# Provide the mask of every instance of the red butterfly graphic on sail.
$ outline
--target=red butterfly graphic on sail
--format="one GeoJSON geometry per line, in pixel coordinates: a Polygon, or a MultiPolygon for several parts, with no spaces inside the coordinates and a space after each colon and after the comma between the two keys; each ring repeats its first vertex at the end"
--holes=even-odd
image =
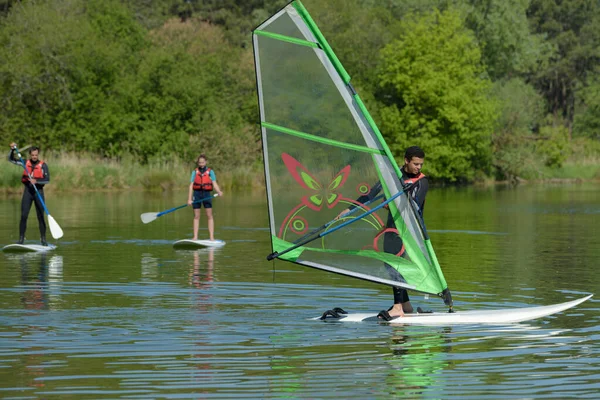
{"type": "Polygon", "coordinates": [[[328,208],[332,208],[339,202],[342,197],[336,190],[341,188],[344,184],[348,177],[350,172],[350,164],[340,170],[336,176],[331,181],[326,188],[299,162],[293,157],[286,153],[282,153],[282,159],[288,170],[297,182],[304,188],[314,193],[304,196],[301,200],[303,204],[313,210],[317,211],[321,210],[323,203],[326,203],[328,208]]]}

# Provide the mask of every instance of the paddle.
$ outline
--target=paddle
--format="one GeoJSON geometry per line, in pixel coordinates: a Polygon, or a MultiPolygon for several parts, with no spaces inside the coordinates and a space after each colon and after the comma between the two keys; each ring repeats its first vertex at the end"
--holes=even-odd
{"type": "MultiPolygon", "coordinates": [[[[406,191],[402,190],[377,206],[368,211],[363,214],[341,224],[333,228],[320,233],[313,237],[309,237],[302,241],[280,252],[274,252],[267,256],[267,260],[271,260],[298,248],[312,241],[327,235],[355,222],[368,216],[377,211],[398,197],[406,191]]],[[[324,225],[328,226],[334,221],[324,225]]],[[[342,217],[348,214],[350,214],[346,212],[342,217]]]]}
{"type": "MultiPolygon", "coordinates": [[[[187,202],[186,204],[176,207],[160,212],[153,212],[145,213],[141,214],[141,218],[142,222],[146,224],[151,222],[155,220],[159,217],[166,214],[173,212],[177,210],[188,206],[187,202]]],[[[202,199],[201,199],[195,201],[191,204],[199,203],[204,201],[218,196],[218,194],[214,194],[210,196],[202,199]]]]}
{"type": "MultiPolygon", "coordinates": [[[[48,218],[48,223],[51,234],[54,239],[60,239],[63,235],[63,231],[59,225],[56,221],[50,214],[44,202],[44,201],[35,184],[32,185],[36,193],[38,198],[46,213],[48,218]]],[[[33,179],[30,173],[27,168],[25,161],[22,157],[17,147],[15,147],[15,151],[20,160],[22,166],[30,179],[33,179]]]]}

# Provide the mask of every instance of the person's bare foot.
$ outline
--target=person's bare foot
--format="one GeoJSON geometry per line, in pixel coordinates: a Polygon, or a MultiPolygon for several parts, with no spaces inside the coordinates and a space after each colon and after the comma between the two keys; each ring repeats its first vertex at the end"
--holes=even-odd
{"type": "Polygon", "coordinates": [[[394,304],[390,310],[388,310],[389,315],[392,317],[403,317],[405,313],[403,309],[402,305],[398,304],[394,304]]]}

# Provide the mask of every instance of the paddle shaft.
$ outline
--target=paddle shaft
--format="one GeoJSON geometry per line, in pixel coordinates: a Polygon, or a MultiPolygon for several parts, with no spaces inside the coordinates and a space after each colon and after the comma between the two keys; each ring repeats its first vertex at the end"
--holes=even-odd
{"type": "MultiPolygon", "coordinates": [[[[190,204],[185,204],[180,206],[169,209],[158,213],[157,217],[173,212],[177,210],[188,206],[190,204]]],[[[192,204],[196,204],[218,196],[218,194],[214,194],[214,195],[194,201],[192,204]]]]}

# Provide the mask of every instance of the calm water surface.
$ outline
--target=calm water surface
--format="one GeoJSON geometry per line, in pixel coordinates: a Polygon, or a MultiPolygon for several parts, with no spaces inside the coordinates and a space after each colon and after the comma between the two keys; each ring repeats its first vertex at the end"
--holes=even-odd
{"type": "MultiPolygon", "coordinates": [[[[186,193],[162,195],[137,193],[48,194],[48,207],[65,232],[57,250],[46,255],[0,254],[0,396],[7,399],[48,398],[80,399],[91,398],[390,398],[600,398],[600,321],[598,300],[593,299],[567,312],[528,323],[500,326],[419,327],[366,323],[330,323],[308,320],[337,305],[354,312],[376,312],[390,306],[392,289],[283,262],[267,262],[264,257],[271,251],[264,195],[243,192],[214,200],[217,237],[227,241],[227,246],[216,250],[178,251],[171,247],[173,241],[191,236],[191,210],[183,209],[144,226],[140,220],[140,213],[167,209],[184,203],[186,193]]],[[[457,310],[524,307],[567,301],[593,292],[600,297],[598,274],[600,263],[600,184],[526,186],[513,189],[433,189],[428,196],[425,217],[432,241],[454,297],[457,310]]],[[[20,197],[0,197],[0,245],[17,240],[20,197]]],[[[413,294],[412,304],[443,311],[441,300],[413,294]]],[[[38,239],[37,222],[32,211],[28,232],[30,241],[38,239]]]]}

